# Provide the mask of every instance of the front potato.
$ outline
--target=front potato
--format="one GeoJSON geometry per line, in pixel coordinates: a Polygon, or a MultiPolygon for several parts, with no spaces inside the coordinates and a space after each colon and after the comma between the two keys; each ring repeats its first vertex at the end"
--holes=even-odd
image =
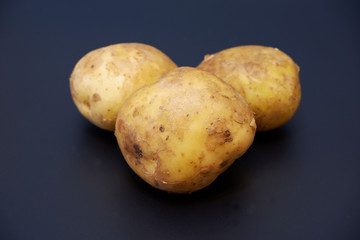
{"type": "Polygon", "coordinates": [[[126,98],[133,92],[144,85],[152,83],[167,72],[177,67],[172,60],[159,50],[149,45],[137,43],[121,43],[97,49],[90,52],[78,61],[70,77],[70,87],[73,100],[81,114],[94,124],[100,128],[112,131],[114,130],[117,113],[126,98]]]}
{"type": "Polygon", "coordinates": [[[275,48],[261,46],[252,45],[248,46],[241,46],[227,49],[212,55],[207,55],[201,64],[197,68],[214,74],[235,88],[246,100],[254,112],[258,131],[265,131],[277,128],[289,121],[293,116],[297,110],[300,102],[301,95],[301,91],[299,79],[299,68],[291,58],[283,52],[275,48]]]}
{"type": "Polygon", "coordinates": [[[119,111],[116,124],[115,134],[124,157],[128,164],[141,178],[154,187],[170,192],[181,193],[190,193],[205,187],[212,182],[238,158],[243,155],[253,142],[256,126],[253,114],[247,103],[240,94],[229,85],[207,72],[188,67],[182,67],[171,71],[153,84],[142,88],[137,91],[128,98],[119,111]]]}

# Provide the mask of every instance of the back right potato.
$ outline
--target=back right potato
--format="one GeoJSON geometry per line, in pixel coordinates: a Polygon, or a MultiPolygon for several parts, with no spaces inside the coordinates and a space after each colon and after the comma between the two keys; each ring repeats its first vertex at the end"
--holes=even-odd
{"type": "Polygon", "coordinates": [[[288,55],[276,48],[253,45],[247,45],[230,48],[211,55],[206,55],[204,59],[196,68],[212,73],[229,84],[239,92],[246,100],[254,113],[257,126],[257,131],[268,131],[279,127],[286,123],[293,117],[299,106],[301,97],[301,89],[299,79],[299,67],[288,55]]]}

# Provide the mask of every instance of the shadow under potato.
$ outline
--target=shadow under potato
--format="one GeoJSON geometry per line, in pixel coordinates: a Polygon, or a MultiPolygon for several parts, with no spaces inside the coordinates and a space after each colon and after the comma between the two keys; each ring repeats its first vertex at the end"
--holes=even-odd
{"type": "Polygon", "coordinates": [[[122,163],[117,163],[123,166],[119,174],[121,174],[125,171],[131,171],[127,175],[126,180],[131,182],[129,184],[138,189],[140,195],[144,194],[151,198],[158,198],[172,205],[191,203],[200,203],[210,199],[214,200],[234,194],[238,194],[246,190],[247,187],[252,184],[252,180],[256,175],[259,169],[263,168],[272,164],[279,164],[284,161],[283,152],[291,148],[291,138],[290,129],[285,126],[278,129],[266,132],[260,132],[256,133],[253,145],[249,149],[242,157],[236,160],[232,166],[223,173],[211,184],[203,189],[190,194],[182,194],[170,193],[156,189],[148,184],[139,177],[127,166],[118,146],[116,139],[113,132],[102,130],[90,124],[84,126],[83,136],[84,142],[93,151],[100,151],[108,157],[114,161],[114,153],[118,151],[116,161],[122,161],[122,163]],[[271,157],[268,157],[270,153],[271,157]],[[270,158],[272,162],[269,162],[270,158]]]}
{"type": "Polygon", "coordinates": [[[270,131],[262,132],[257,132],[255,136],[254,143],[252,144],[258,145],[265,144],[270,145],[278,143],[281,143],[282,141],[286,141],[290,134],[290,129],[286,126],[284,126],[270,131]]]}

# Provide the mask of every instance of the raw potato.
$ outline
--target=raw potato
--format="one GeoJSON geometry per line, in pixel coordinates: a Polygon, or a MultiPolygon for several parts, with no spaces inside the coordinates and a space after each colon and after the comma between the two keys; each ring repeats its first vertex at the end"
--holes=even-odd
{"type": "Polygon", "coordinates": [[[249,106],[240,94],[230,86],[215,76],[207,72],[188,67],[182,67],[171,71],[153,84],[140,89],[130,96],[123,105],[119,112],[117,119],[115,133],[118,143],[125,158],[130,167],[145,181],[156,188],[175,193],[190,193],[205,187],[212,182],[249,148],[253,141],[256,130],[256,126],[253,114],[249,106]]]}
{"type": "Polygon", "coordinates": [[[173,61],[158,49],[148,45],[137,43],[121,43],[97,49],[90,52],[80,59],[73,71],[70,78],[70,86],[72,97],[80,113],[91,122],[101,128],[112,131],[114,130],[117,113],[126,98],[133,92],[144,85],[152,83],[167,72],[177,67],[173,61]]]}
{"type": "Polygon", "coordinates": [[[212,55],[206,55],[204,61],[196,68],[210,72],[231,85],[244,97],[254,112],[258,131],[265,131],[277,128],[289,121],[293,116],[297,110],[300,102],[301,94],[301,90],[299,80],[299,68],[289,56],[276,48],[260,46],[253,46],[243,46],[227,49],[212,55]]]}

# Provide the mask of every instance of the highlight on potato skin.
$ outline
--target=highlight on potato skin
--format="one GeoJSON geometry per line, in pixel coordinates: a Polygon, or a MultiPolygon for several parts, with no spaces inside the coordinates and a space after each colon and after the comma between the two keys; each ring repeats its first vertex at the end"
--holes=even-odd
{"type": "Polygon", "coordinates": [[[253,45],[247,45],[230,48],[211,55],[206,55],[203,61],[197,67],[197,68],[214,74],[235,88],[246,100],[254,112],[257,126],[257,131],[268,131],[279,127],[283,125],[293,117],[299,106],[301,98],[301,89],[299,79],[299,68],[293,60],[288,55],[276,48],[253,45]]]}
{"type": "Polygon", "coordinates": [[[152,83],[167,72],[177,67],[173,61],[161,51],[149,45],[138,43],[121,43],[104,47],[91,51],[81,58],[76,64],[70,78],[70,89],[73,100],[80,113],[91,122],[102,129],[113,131],[115,127],[115,122],[118,111],[125,100],[132,92],[145,85],[152,83]]]}
{"type": "Polygon", "coordinates": [[[119,111],[116,123],[115,135],[124,157],[128,164],[141,178],[154,187],[168,192],[179,193],[191,193],[209,185],[237,159],[245,153],[252,143],[257,129],[252,111],[242,96],[228,84],[207,72],[188,67],[181,67],[171,71],[151,85],[146,86],[136,91],[128,98],[119,111]]]}

